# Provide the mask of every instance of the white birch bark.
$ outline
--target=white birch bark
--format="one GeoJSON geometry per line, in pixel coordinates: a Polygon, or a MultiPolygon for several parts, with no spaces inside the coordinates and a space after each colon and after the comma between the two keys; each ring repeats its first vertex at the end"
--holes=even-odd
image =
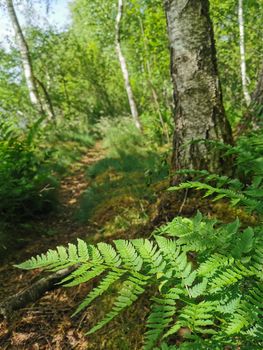
{"type": "Polygon", "coordinates": [[[30,56],[28,46],[25,39],[19,22],[14,8],[13,0],[6,0],[7,8],[11,23],[14,30],[21,57],[23,68],[24,73],[27,86],[28,87],[30,100],[33,106],[39,111],[43,112],[41,102],[39,98],[35,80],[33,73],[32,65],[30,56]]]}
{"type": "Polygon", "coordinates": [[[209,0],[164,0],[166,13],[171,54],[171,71],[174,91],[175,113],[175,127],[172,166],[174,170],[187,169],[205,169],[215,173],[221,173],[231,166],[219,151],[211,148],[211,141],[218,141],[232,144],[231,128],[226,118],[222,100],[221,90],[217,68],[216,54],[212,24],[209,15],[209,0]],[[202,139],[204,142],[195,142],[202,139]]]}
{"type": "Polygon", "coordinates": [[[120,34],[120,26],[122,18],[123,12],[123,0],[118,0],[118,10],[116,18],[115,27],[115,42],[116,50],[120,64],[125,84],[125,86],[129,102],[131,113],[136,127],[140,130],[142,129],[141,123],[139,117],[137,108],[133,93],[130,82],[128,69],[127,66],[126,61],[121,49],[120,34]]]}
{"type": "Polygon", "coordinates": [[[249,106],[251,102],[251,98],[247,87],[247,78],[246,67],[245,46],[245,39],[244,26],[243,5],[243,0],[238,0],[238,14],[239,30],[240,38],[239,42],[240,46],[240,64],[241,72],[242,86],[244,98],[245,101],[247,106],[249,106]]]}

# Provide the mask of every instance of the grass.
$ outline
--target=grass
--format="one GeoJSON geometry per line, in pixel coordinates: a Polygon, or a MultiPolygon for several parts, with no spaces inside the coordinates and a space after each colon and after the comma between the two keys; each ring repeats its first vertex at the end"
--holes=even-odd
{"type": "Polygon", "coordinates": [[[109,232],[116,230],[126,230],[127,226],[144,224],[147,220],[147,208],[150,203],[156,200],[156,196],[151,187],[151,185],[159,181],[168,175],[168,166],[165,167],[161,166],[162,157],[156,152],[150,151],[143,154],[130,154],[122,153],[115,157],[107,157],[99,161],[88,169],[87,175],[90,180],[91,184],[82,197],[80,208],[77,214],[77,218],[84,223],[90,220],[98,222],[104,222],[104,227],[100,230],[109,232]]]}

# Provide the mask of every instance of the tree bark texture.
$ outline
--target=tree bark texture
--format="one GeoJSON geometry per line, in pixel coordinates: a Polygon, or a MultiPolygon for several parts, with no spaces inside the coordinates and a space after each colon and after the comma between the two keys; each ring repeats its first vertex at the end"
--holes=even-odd
{"type": "Polygon", "coordinates": [[[248,90],[247,83],[246,61],[245,50],[245,34],[244,27],[243,6],[243,0],[239,0],[238,5],[238,13],[239,31],[240,37],[239,41],[240,51],[240,66],[241,72],[242,86],[244,98],[245,101],[247,106],[249,106],[251,102],[251,98],[248,90]]]}
{"type": "Polygon", "coordinates": [[[120,26],[122,18],[123,12],[123,0],[118,0],[118,10],[116,18],[115,27],[115,42],[116,50],[120,64],[125,84],[125,88],[127,93],[130,108],[133,119],[136,127],[140,130],[142,129],[142,126],[140,121],[136,104],[132,89],[130,82],[129,74],[125,58],[122,52],[121,46],[120,33],[120,26]]]}
{"type": "Polygon", "coordinates": [[[26,83],[29,91],[29,95],[31,103],[35,107],[40,111],[43,111],[41,103],[39,97],[33,72],[31,59],[28,46],[24,36],[19,22],[14,8],[13,0],[6,0],[7,8],[12,25],[15,32],[16,38],[18,44],[22,62],[26,83]]]}
{"type": "Polygon", "coordinates": [[[36,78],[35,79],[35,80],[41,88],[44,94],[46,103],[45,104],[45,109],[49,120],[53,119],[54,121],[55,119],[55,114],[52,101],[46,87],[43,82],[36,78]]]}
{"type": "Polygon", "coordinates": [[[263,121],[263,62],[258,77],[258,79],[256,87],[252,95],[252,105],[256,119],[259,121],[261,120],[261,124],[263,121]]]}
{"type": "Polygon", "coordinates": [[[171,55],[171,71],[174,90],[175,110],[175,127],[172,166],[174,170],[186,169],[206,169],[212,172],[222,172],[226,166],[226,162],[221,158],[220,153],[214,149],[208,141],[220,141],[226,143],[232,143],[231,128],[226,118],[222,100],[222,94],[217,69],[215,45],[212,24],[209,15],[209,0],[164,0],[166,13],[171,55]],[[194,142],[198,140],[203,140],[208,142],[194,142]]]}
{"type": "Polygon", "coordinates": [[[22,308],[31,302],[35,302],[43,296],[45,292],[52,290],[59,287],[58,283],[65,277],[71,273],[76,267],[65,268],[50,275],[42,278],[34,283],[26,289],[19,292],[9,297],[5,300],[0,303],[0,315],[4,316],[5,318],[10,316],[14,310],[18,310],[18,309],[22,308]]]}
{"type": "Polygon", "coordinates": [[[39,93],[37,86],[37,80],[34,75],[32,63],[29,48],[25,38],[21,27],[14,7],[13,0],[6,0],[7,8],[11,23],[14,30],[21,57],[22,64],[25,78],[27,87],[29,92],[29,97],[32,105],[38,112],[42,114],[46,111],[46,113],[49,119],[55,119],[55,114],[53,108],[52,103],[46,90],[44,91],[45,97],[45,107],[44,109],[40,98],[39,93]]]}
{"type": "Polygon", "coordinates": [[[254,131],[259,129],[262,128],[263,124],[263,62],[261,68],[259,72],[257,83],[254,91],[251,96],[251,102],[249,107],[243,116],[243,117],[238,125],[236,129],[236,135],[239,136],[248,132],[252,130],[254,131]]]}

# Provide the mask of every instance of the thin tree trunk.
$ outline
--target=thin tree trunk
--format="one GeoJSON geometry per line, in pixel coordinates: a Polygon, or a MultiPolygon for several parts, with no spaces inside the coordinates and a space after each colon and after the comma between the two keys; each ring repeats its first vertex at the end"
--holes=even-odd
{"type": "MultiPolygon", "coordinates": [[[[15,34],[21,57],[24,74],[29,93],[29,97],[32,105],[39,113],[43,114],[44,110],[39,96],[39,92],[38,92],[36,79],[34,75],[32,63],[29,48],[25,38],[21,27],[14,7],[13,0],[6,0],[7,8],[9,15],[15,34]]],[[[46,91],[45,90],[46,105],[45,107],[48,117],[54,119],[55,117],[54,110],[53,110],[51,101],[47,97],[46,91]]]]}
{"type": "Polygon", "coordinates": [[[164,0],[166,12],[171,53],[171,71],[174,90],[175,110],[175,127],[172,166],[173,170],[185,169],[206,169],[212,172],[221,173],[232,166],[222,158],[221,152],[211,146],[211,141],[218,141],[226,143],[232,143],[231,128],[226,118],[222,100],[222,94],[218,74],[213,29],[209,14],[209,0],[164,0]],[[205,142],[197,142],[201,139],[205,142]]]}
{"type": "Polygon", "coordinates": [[[261,123],[263,122],[262,117],[263,119],[263,62],[259,74],[257,84],[255,89],[252,95],[252,103],[251,103],[256,119],[258,119],[258,121],[261,117],[261,123]]]}
{"type": "Polygon", "coordinates": [[[55,120],[55,114],[53,106],[52,101],[46,87],[43,82],[36,78],[35,79],[35,80],[41,88],[44,94],[45,98],[45,109],[49,119],[51,120],[51,119],[55,120]]]}
{"type": "Polygon", "coordinates": [[[236,132],[236,136],[239,136],[249,131],[253,130],[257,130],[263,126],[263,62],[259,73],[257,82],[256,87],[251,97],[251,102],[249,107],[245,113],[239,124],[237,125],[236,132]]]}
{"type": "Polygon", "coordinates": [[[121,49],[120,32],[120,26],[122,18],[123,12],[123,0],[118,0],[118,10],[116,18],[115,27],[115,42],[116,50],[120,64],[125,84],[125,86],[128,97],[131,113],[134,120],[135,125],[139,130],[143,129],[140,121],[136,104],[131,86],[129,76],[129,74],[125,58],[123,54],[121,49]]]}
{"type": "Polygon", "coordinates": [[[8,297],[7,299],[3,300],[0,304],[0,314],[6,318],[10,316],[14,310],[17,310],[23,307],[32,302],[34,302],[41,298],[45,292],[61,287],[58,284],[62,279],[70,274],[77,267],[75,266],[71,267],[60,270],[52,274],[42,278],[39,280],[31,284],[28,288],[8,297]]]}
{"type": "Polygon", "coordinates": [[[247,76],[246,67],[245,46],[245,38],[244,27],[243,6],[243,0],[239,0],[238,3],[238,14],[239,30],[240,38],[239,42],[240,46],[240,66],[241,72],[242,86],[244,98],[245,101],[247,106],[249,106],[251,102],[251,98],[247,87],[247,76]]]}
{"type": "Polygon", "coordinates": [[[43,111],[41,103],[39,97],[34,76],[33,72],[31,59],[28,46],[24,36],[19,22],[13,4],[13,0],[6,0],[8,12],[16,37],[22,61],[23,68],[27,86],[29,91],[29,95],[32,105],[38,109],[38,111],[43,111]]]}

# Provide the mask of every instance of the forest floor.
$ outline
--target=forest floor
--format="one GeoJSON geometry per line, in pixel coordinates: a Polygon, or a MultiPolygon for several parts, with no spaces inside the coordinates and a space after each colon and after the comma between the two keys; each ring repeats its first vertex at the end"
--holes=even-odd
{"type": "MultiPolygon", "coordinates": [[[[0,300],[2,301],[8,297],[29,286],[39,278],[39,271],[23,271],[12,266],[37,254],[42,253],[59,245],[65,245],[69,242],[76,242],[77,237],[92,242],[136,235],[136,231],[142,233],[142,227],[147,226],[147,221],[144,213],[141,218],[134,209],[145,212],[145,200],[138,200],[131,197],[132,190],[128,189],[126,182],[119,184],[119,176],[113,169],[99,176],[102,182],[113,181],[112,189],[102,187],[103,195],[108,197],[108,201],[102,200],[102,204],[98,206],[97,213],[93,220],[79,220],[76,214],[80,208],[84,192],[91,187],[94,180],[86,175],[89,168],[105,160],[105,153],[99,143],[92,148],[77,162],[72,165],[67,176],[62,179],[58,195],[59,201],[58,209],[52,214],[28,223],[31,240],[21,247],[10,252],[0,267],[0,300]],[[125,189],[121,195],[118,188],[116,192],[116,182],[125,189]],[[134,223],[133,227],[129,227],[130,215],[134,215],[132,219],[134,223]],[[126,219],[121,216],[120,210],[126,214],[126,219]],[[105,230],[111,232],[108,236],[105,230]]],[[[89,338],[84,335],[94,322],[94,320],[103,315],[103,305],[110,304],[110,300],[106,298],[103,304],[92,306],[77,317],[71,318],[72,312],[92,287],[93,282],[86,285],[82,285],[71,289],[59,288],[47,293],[40,299],[13,313],[9,319],[0,321],[0,349],[36,350],[89,349],[96,350],[131,349],[135,350],[141,348],[142,334],[143,313],[140,306],[133,314],[128,324],[125,316],[107,327],[105,332],[89,338]],[[134,328],[137,333],[130,344],[126,343],[126,335],[131,324],[137,324],[134,328]]]]}
{"type": "MultiPolygon", "coordinates": [[[[59,192],[59,209],[45,218],[35,220],[29,223],[32,239],[24,246],[11,252],[0,268],[0,301],[27,287],[39,278],[39,271],[22,271],[12,266],[17,263],[22,262],[30,257],[69,242],[75,242],[78,237],[91,243],[119,238],[147,237],[152,229],[177,215],[193,216],[197,209],[228,221],[234,219],[237,213],[230,211],[228,205],[211,206],[208,201],[200,201],[200,197],[185,198],[176,194],[163,194],[168,185],[167,175],[149,185],[148,178],[143,169],[147,159],[142,157],[140,165],[130,158],[117,160],[106,156],[105,151],[98,143],[72,165],[67,176],[62,180],[59,192]],[[88,221],[85,216],[89,212],[88,221]]],[[[71,350],[137,350],[141,348],[145,316],[148,311],[148,297],[139,301],[128,311],[91,337],[84,336],[88,329],[101,317],[112,302],[112,298],[106,297],[90,306],[87,310],[73,318],[71,316],[75,308],[97,282],[97,280],[72,288],[59,288],[47,293],[40,299],[13,313],[9,319],[0,322],[0,350],[71,350]]]]}
{"type": "MultiPolygon", "coordinates": [[[[72,165],[68,176],[62,180],[59,192],[59,207],[57,211],[45,218],[34,221],[34,233],[33,240],[24,247],[18,251],[13,251],[4,262],[0,268],[0,300],[25,288],[39,275],[39,271],[27,272],[14,268],[13,264],[21,262],[38,253],[44,252],[59,245],[65,245],[76,240],[76,238],[87,238],[95,229],[86,223],[82,223],[75,219],[75,215],[81,196],[90,184],[86,176],[87,168],[102,157],[102,150],[98,144],[83,156],[80,161],[72,165]]],[[[65,289],[60,288],[47,294],[36,303],[14,313],[9,321],[2,322],[0,329],[0,349],[87,349],[87,340],[84,335],[79,329],[84,320],[80,319],[76,323],[70,318],[73,308],[80,296],[79,290],[70,291],[70,293],[65,289]]]]}

